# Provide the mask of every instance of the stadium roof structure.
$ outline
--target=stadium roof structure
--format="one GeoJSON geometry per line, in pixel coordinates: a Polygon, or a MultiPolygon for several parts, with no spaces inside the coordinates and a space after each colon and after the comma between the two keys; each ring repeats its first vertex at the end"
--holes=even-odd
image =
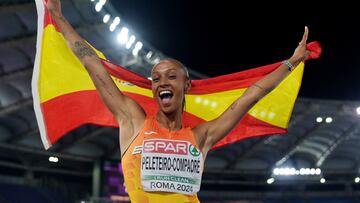
{"type": "MultiPolygon", "coordinates": [[[[356,111],[360,102],[322,100],[306,98],[299,98],[295,106],[288,133],[284,135],[276,135],[249,139],[211,151],[207,157],[203,181],[204,192],[215,190],[215,185],[222,184],[224,190],[234,191],[238,189],[249,192],[284,191],[289,192],[324,192],[334,191],[342,193],[349,192],[358,192],[360,188],[356,183],[360,181],[360,160],[360,118],[356,111]]],[[[31,85],[32,70],[35,56],[36,25],[37,19],[34,1],[16,0],[1,0],[0,5],[0,144],[0,168],[28,170],[41,172],[91,177],[93,163],[99,160],[120,160],[118,130],[114,128],[86,125],[69,133],[46,152],[41,142],[32,104],[31,85]],[[60,161],[56,164],[48,161],[50,156],[57,157],[60,161]]],[[[113,15],[117,14],[110,3],[106,3],[100,12],[94,11],[95,2],[88,0],[62,0],[64,15],[82,36],[106,55],[108,59],[144,76],[148,76],[156,60],[167,57],[166,55],[141,39],[144,46],[136,57],[130,50],[116,43],[116,33],[119,29],[113,32],[109,31],[109,23],[104,23],[103,19],[105,10],[113,15]]],[[[207,76],[190,69],[190,76],[195,79],[202,78],[207,76]]],[[[217,194],[210,191],[208,196],[217,194]]]]}

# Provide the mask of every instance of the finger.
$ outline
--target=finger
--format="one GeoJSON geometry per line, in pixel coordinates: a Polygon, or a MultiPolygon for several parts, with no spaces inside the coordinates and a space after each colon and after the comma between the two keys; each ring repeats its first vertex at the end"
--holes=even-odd
{"type": "Polygon", "coordinates": [[[305,29],[301,42],[298,44],[302,45],[306,44],[306,43],[308,36],[308,28],[309,27],[305,26],[305,29]]]}
{"type": "Polygon", "coordinates": [[[308,31],[309,33],[308,28],[306,25],[305,28],[303,39],[305,43],[306,43],[308,36],[308,31]]]}

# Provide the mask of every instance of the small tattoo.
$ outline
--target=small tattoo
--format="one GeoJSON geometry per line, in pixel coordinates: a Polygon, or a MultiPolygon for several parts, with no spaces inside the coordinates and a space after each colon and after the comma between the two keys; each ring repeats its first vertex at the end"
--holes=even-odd
{"type": "Polygon", "coordinates": [[[96,55],[96,54],[90,47],[86,45],[83,42],[77,41],[74,44],[75,49],[74,51],[77,56],[82,59],[83,58],[86,56],[90,56],[89,57],[96,55]]]}

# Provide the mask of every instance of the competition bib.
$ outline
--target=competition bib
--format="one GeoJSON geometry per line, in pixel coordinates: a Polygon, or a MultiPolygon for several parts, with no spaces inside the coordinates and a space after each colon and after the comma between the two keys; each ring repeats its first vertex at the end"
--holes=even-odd
{"type": "Polygon", "coordinates": [[[148,139],[143,141],[141,163],[141,178],[142,186],[144,191],[158,191],[180,193],[190,195],[197,193],[200,189],[203,166],[203,159],[202,154],[199,149],[198,149],[188,141],[183,141],[163,139],[148,139]]]}

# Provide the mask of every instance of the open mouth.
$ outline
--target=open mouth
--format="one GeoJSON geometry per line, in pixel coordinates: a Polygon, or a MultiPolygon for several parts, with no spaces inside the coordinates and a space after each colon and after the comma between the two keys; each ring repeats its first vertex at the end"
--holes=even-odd
{"type": "Polygon", "coordinates": [[[159,97],[161,101],[164,105],[168,105],[169,104],[171,99],[173,96],[173,92],[169,90],[163,90],[159,92],[159,97]]]}

